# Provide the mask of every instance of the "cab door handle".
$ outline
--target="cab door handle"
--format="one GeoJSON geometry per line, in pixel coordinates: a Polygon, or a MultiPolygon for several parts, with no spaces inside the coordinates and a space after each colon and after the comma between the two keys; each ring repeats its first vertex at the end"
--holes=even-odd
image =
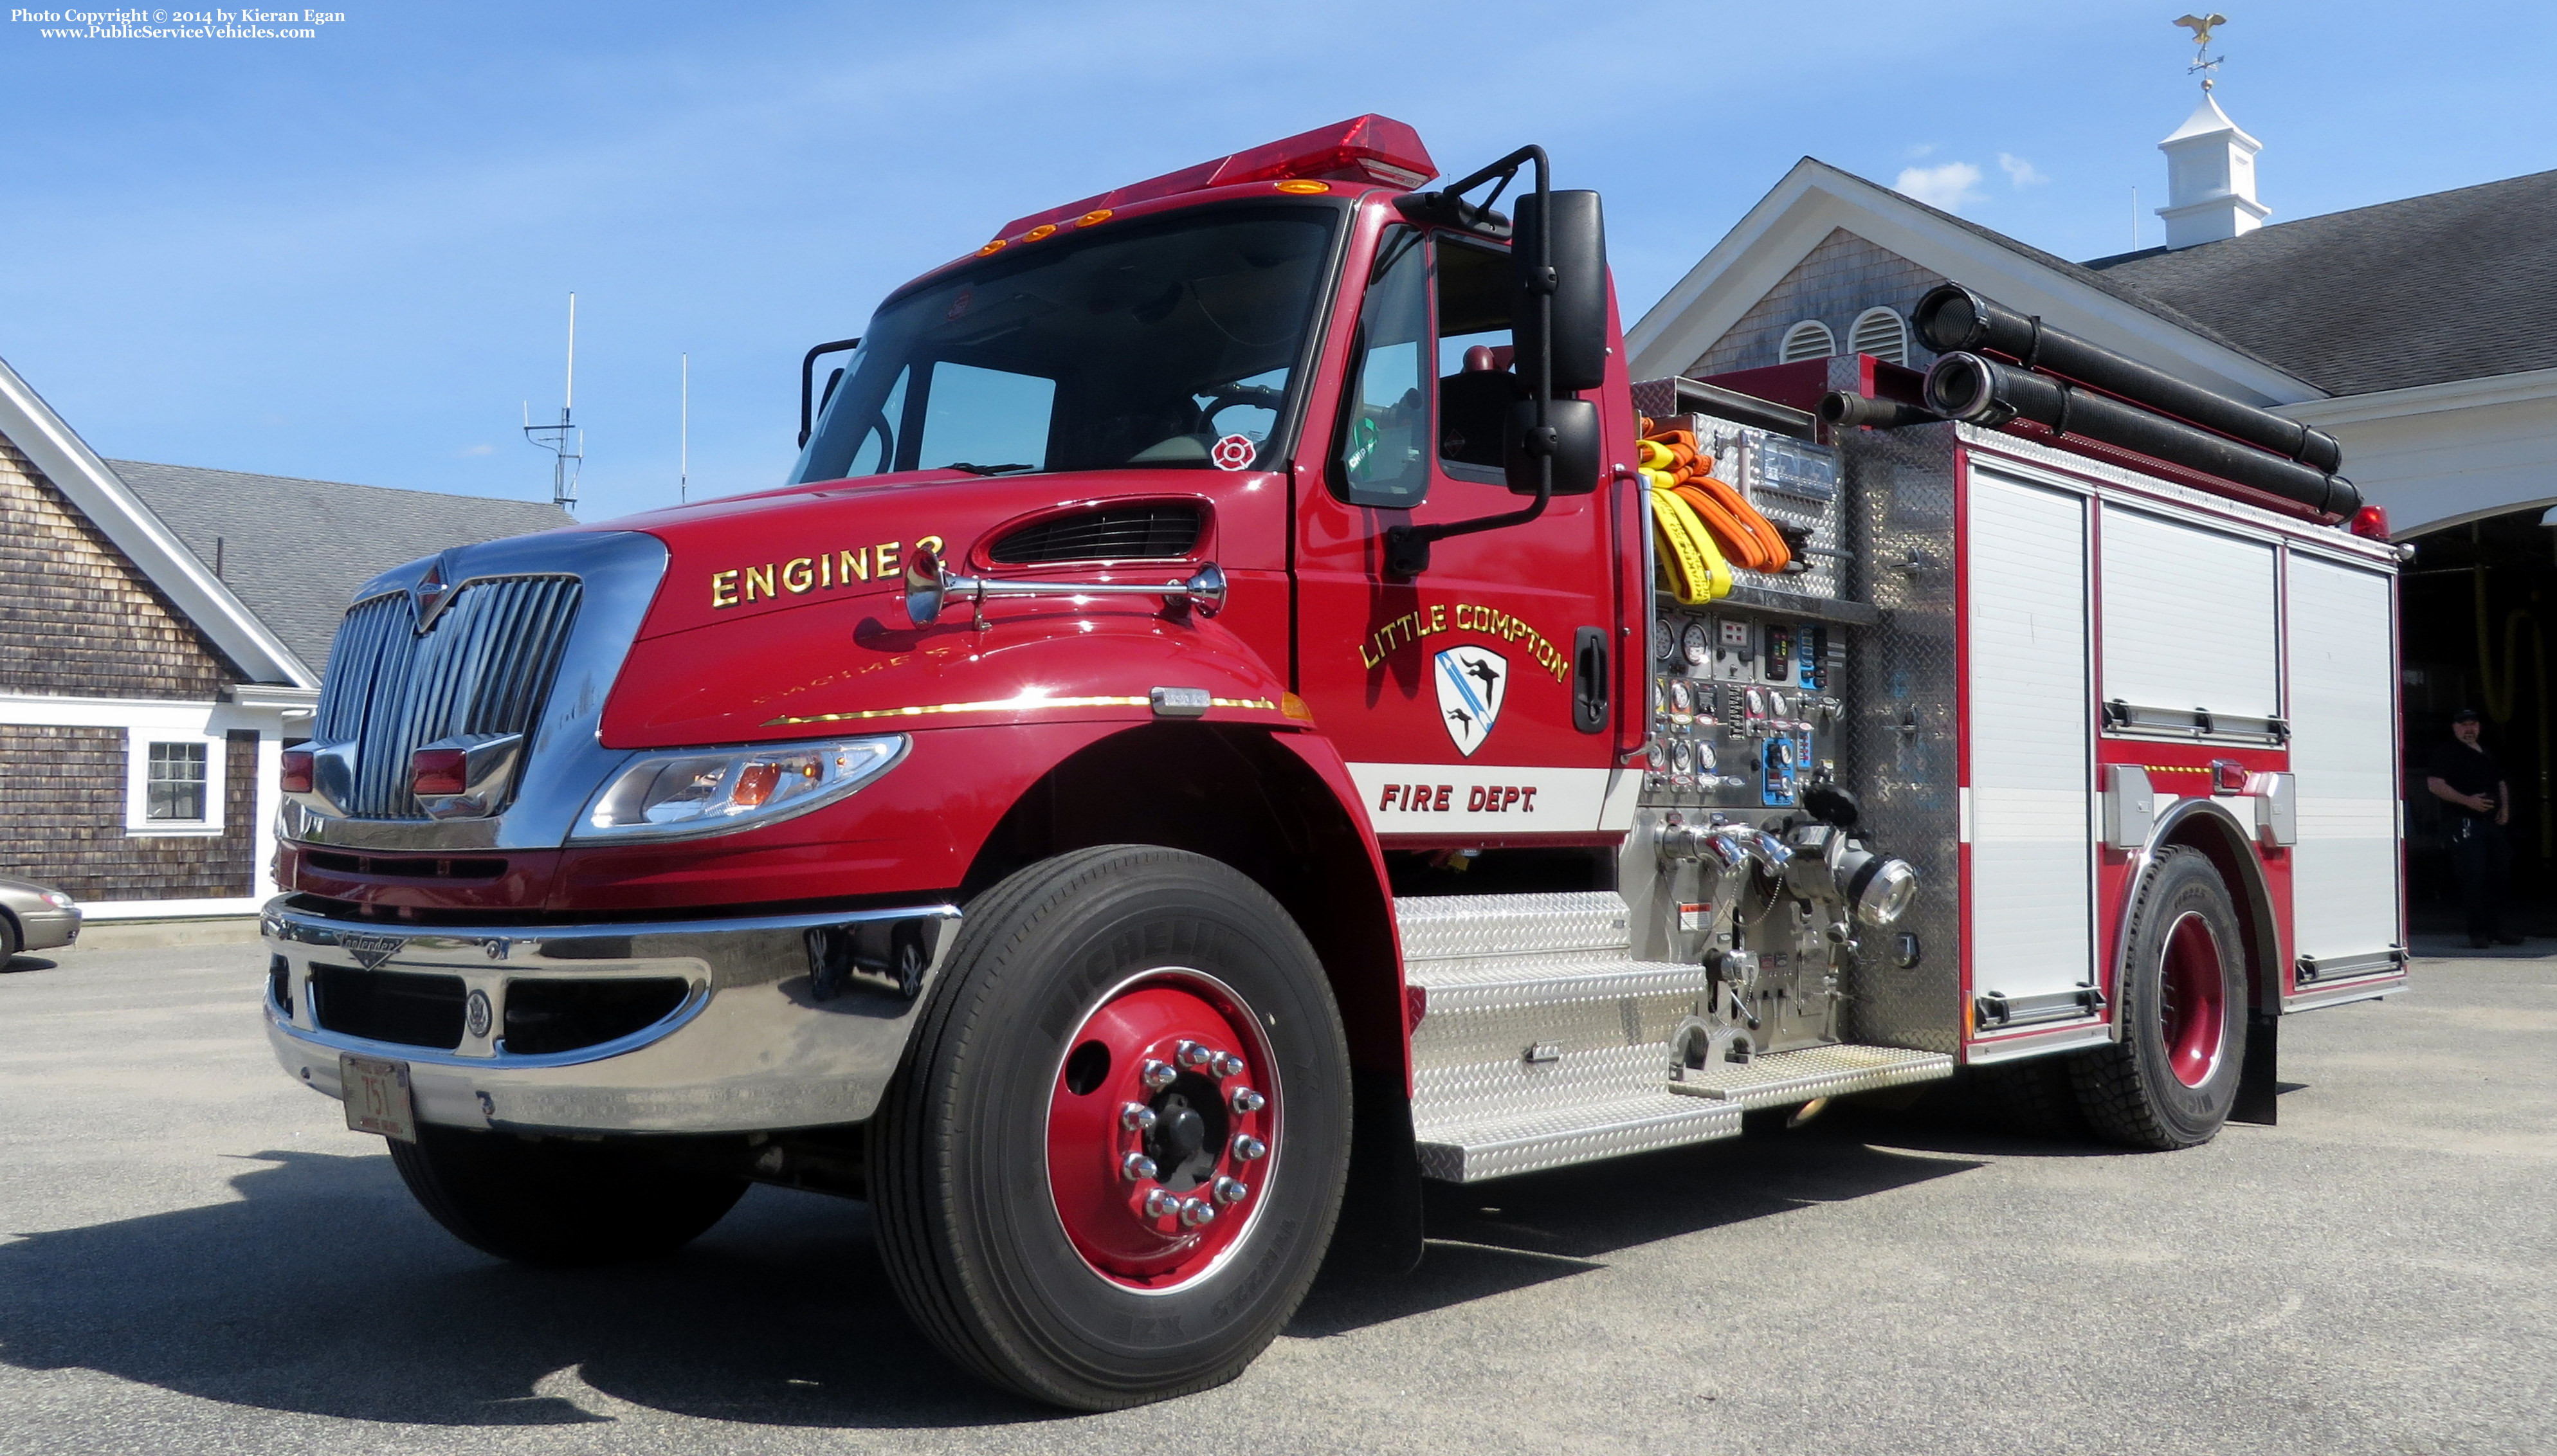
{"type": "Polygon", "coordinates": [[[1609,726],[1610,710],[1609,638],[1604,628],[1583,626],[1576,630],[1573,657],[1573,704],[1574,726],[1582,733],[1604,732],[1609,726]]]}

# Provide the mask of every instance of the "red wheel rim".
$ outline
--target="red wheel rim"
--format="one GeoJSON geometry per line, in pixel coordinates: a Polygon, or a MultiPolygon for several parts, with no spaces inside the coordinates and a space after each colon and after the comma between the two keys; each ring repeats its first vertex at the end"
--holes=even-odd
{"type": "Polygon", "coordinates": [[[1047,1133],[1047,1178],[1060,1225],[1076,1252],[1096,1274],[1123,1287],[1151,1292],[1175,1290],[1205,1276],[1241,1243],[1264,1201],[1278,1161],[1280,1095],[1274,1061],[1250,1008],[1225,985],[1197,971],[1164,968],[1134,979],[1101,999],[1068,1043],[1052,1083],[1047,1133]]]}
{"type": "Polygon", "coordinates": [[[2169,1068],[2182,1085],[2198,1088],[2206,1083],[2218,1067],[2222,1051],[2226,1007],[2220,949],[2207,921],[2197,913],[2180,916],[2168,933],[2161,971],[2160,1017],[2169,1068]]]}

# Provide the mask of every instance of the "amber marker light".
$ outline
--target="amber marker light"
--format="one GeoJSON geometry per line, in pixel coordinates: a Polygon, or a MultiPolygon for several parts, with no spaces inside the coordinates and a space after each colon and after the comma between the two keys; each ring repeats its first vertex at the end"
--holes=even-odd
{"type": "Polygon", "coordinates": [[[1099,208],[1086,213],[1074,220],[1077,227],[1087,227],[1097,225],[1110,219],[1114,214],[1114,210],[1109,208],[1099,208]]]}
{"type": "Polygon", "coordinates": [[[1053,234],[1057,229],[1053,223],[1042,223],[1030,229],[1023,237],[1023,242],[1035,242],[1053,234]]]}
{"type": "Polygon", "coordinates": [[[282,751],[279,775],[279,788],[284,793],[307,793],[313,791],[314,755],[310,750],[302,748],[289,748],[282,751]]]}
{"type": "Polygon", "coordinates": [[[1299,179],[1279,181],[1275,186],[1277,191],[1286,194],[1303,195],[1314,195],[1325,194],[1331,191],[1331,184],[1322,181],[1299,179]]]}
{"type": "Polygon", "coordinates": [[[975,256],[982,257],[991,255],[1002,250],[1009,245],[1006,239],[999,238],[989,242],[976,251],[975,256]]]}

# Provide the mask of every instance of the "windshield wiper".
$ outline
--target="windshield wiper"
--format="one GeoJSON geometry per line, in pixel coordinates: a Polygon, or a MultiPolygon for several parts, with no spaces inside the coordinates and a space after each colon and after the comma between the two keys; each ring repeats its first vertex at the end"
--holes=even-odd
{"type": "Polygon", "coordinates": [[[989,476],[1011,472],[1032,470],[1037,467],[1029,463],[979,464],[967,462],[952,462],[943,467],[958,469],[980,475],[989,476]]]}

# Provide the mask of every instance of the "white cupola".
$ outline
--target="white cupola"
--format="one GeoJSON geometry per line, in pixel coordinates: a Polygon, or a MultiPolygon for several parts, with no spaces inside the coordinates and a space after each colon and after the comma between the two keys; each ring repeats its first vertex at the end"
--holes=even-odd
{"type": "Polygon", "coordinates": [[[2181,126],[2157,145],[2169,161],[2169,205],[2155,210],[2164,221],[2169,250],[2235,237],[2257,228],[2270,211],[2257,200],[2254,157],[2262,145],[2227,117],[2207,85],[2201,103],[2181,126]]]}

